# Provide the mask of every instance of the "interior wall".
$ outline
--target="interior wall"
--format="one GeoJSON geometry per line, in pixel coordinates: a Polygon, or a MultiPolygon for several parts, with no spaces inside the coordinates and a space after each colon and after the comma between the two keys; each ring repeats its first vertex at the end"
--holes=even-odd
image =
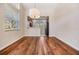
{"type": "MultiPolygon", "coordinates": [[[[5,4],[0,4],[0,50],[8,46],[19,39],[23,37],[23,28],[22,30],[23,24],[22,26],[23,22],[21,22],[23,19],[21,17],[20,22],[20,30],[18,31],[5,31],[4,28],[4,20],[5,8],[5,4]]],[[[7,5],[7,7],[8,7],[8,6],[7,5]]]]}
{"type": "MultiPolygon", "coordinates": [[[[38,3],[37,2],[36,7],[40,12],[40,16],[49,16],[49,21],[51,22],[53,17],[54,11],[54,9],[57,4],[53,4],[49,3],[46,4],[42,3],[38,3]]],[[[25,27],[24,25],[25,28],[25,30],[24,33],[25,31],[24,35],[27,36],[40,36],[40,28],[29,28],[29,23],[28,25],[27,17],[26,17],[24,21],[25,23],[25,27]]],[[[30,16],[29,15],[29,9],[34,8],[34,3],[26,3],[24,4],[23,4],[26,9],[26,16],[30,16]]],[[[49,24],[53,25],[50,23],[49,23],[49,24]]],[[[49,27],[50,27],[50,26],[49,25],[49,27]]]]}
{"type": "MultiPolygon", "coordinates": [[[[22,35],[24,36],[26,26],[25,28],[25,20],[27,11],[26,13],[27,10],[24,8],[23,4],[20,4],[20,19],[21,25],[22,35]]],[[[27,22],[26,21],[26,23],[27,23],[27,22]]]]}
{"type": "MultiPolygon", "coordinates": [[[[54,17],[53,21],[50,22],[50,28],[49,26],[50,32],[49,30],[50,34],[49,32],[50,36],[54,36],[58,38],[71,46],[78,50],[79,50],[79,35],[78,37],[79,33],[79,25],[78,27],[79,23],[79,6],[78,8],[79,4],[58,4],[55,9],[54,14],[54,15],[53,19],[54,17]]],[[[52,19],[51,18],[51,20],[52,20],[52,19]]]]}

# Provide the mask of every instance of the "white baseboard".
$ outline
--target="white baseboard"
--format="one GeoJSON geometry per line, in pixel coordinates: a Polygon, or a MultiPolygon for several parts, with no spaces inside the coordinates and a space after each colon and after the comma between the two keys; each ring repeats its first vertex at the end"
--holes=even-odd
{"type": "MultiPolygon", "coordinates": [[[[56,37],[60,40],[71,46],[73,48],[79,51],[79,48],[76,47],[70,43],[64,40],[61,39],[65,39],[55,35],[50,35],[49,37],[56,37]]],[[[13,41],[8,44],[7,44],[1,48],[0,49],[1,50],[5,48],[15,42],[22,38],[23,37],[28,35],[23,35],[25,36],[22,36],[13,41]]]]}
{"type": "Polygon", "coordinates": [[[0,49],[1,50],[7,47],[13,43],[17,41],[23,37],[25,36],[22,36],[13,41],[8,44],[7,44],[1,48],[0,49]]]}
{"type": "Polygon", "coordinates": [[[70,43],[65,40],[62,40],[66,38],[63,38],[59,37],[61,36],[53,35],[48,36],[51,37],[56,37],[63,42],[64,42],[70,46],[78,51],[79,51],[79,48],[78,48],[74,45],[70,43]]]}

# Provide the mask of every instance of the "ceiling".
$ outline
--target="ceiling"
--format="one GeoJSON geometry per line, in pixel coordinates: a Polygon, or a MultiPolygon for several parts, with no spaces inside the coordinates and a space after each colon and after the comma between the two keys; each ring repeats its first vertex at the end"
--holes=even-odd
{"type": "Polygon", "coordinates": [[[29,9],[36,7],[38,10],[39,8],[39,10],[41,14],[41,16],[48,16],[53,15],[51,16],[55,15],[60,16],[60,12],[62,15],[66,13],[67,11],[67,13],[73,11],[75,10],[73,9],[79,10],[79,9],[76,8],[79,8],[79,4],[75,3],[24,3],[23,5],[26,10],[27,15],[28,15],[29,9]],[[62,10],[63,10],[63,11],[62,12],[62,10]],[[62,13],[63,13],[63,14],[62,14],[62,13]]]}
{"type": "Polygon", "coordinates": [[[51,14],[52,12],[53,14],[54,9],[57,4],[53,3],[54,4],[50,3],[35,3],[37,4],[31,3],[27,3],[22,5],[26,8],[27,12],[29,12],[29,9],[36,7],[38,10],[39,8],[39,10],[42,16],[43,14],[43,16],[47,15],[47,16],[51,14]]]}

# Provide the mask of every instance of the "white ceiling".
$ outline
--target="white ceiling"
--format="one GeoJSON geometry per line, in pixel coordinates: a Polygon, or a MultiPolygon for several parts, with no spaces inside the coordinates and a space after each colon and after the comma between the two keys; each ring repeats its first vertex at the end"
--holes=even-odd
{"type": "Polygon", "coordinates": [[[32,7],[36,6],[36,8],[46,9],[51,8],[52,5],[52,7],[56,5],[55,3],[27,3],[22,5],[26,6],[24,7],[30,8],[34,8],[32,7]]]}
{"type": "Polygon", "coordinates": [[[26,8],[26,12],[28,15],[29,9],[36,7],[38,10],[39,8],[39,10],[41,14],[41,16],[49,16],[54,14],[58,14],[60,12],[61,14],[63,9],[66,11],[64,11],[63,12],[64,14],[65,12],[70,10],[71,10],[71,11],[77,7],[78,9],[79,5],[79,4],[75,3],[77,4],[69,3],[25,3],[22,5],[26,8]],[[66,10],[66,9],[67,9],[68,10],[66,10]]]}
{"type": "Polygon", "coordinates": [[[54,10],[56,5],[58,4],[54,3],[35,3],[37,4],[31,3],[27,3],[22,5],[25,7],[28,13],[29,9],[36,7],[38,10],[39,8],[39,10],[42,16],[43,14],[43,16],[47,15],[47,16],[51,14],[51,12],[52,14],[54,10]]]}

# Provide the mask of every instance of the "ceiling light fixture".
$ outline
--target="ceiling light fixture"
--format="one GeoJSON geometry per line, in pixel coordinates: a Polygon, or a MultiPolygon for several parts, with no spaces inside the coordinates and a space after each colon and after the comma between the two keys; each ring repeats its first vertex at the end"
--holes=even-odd
{"type": "Polygon", "coordinates": [[[36,8],[36,4],[34,4],[34,8],[30,9],[29,12],[29,16],[34,19],[36,19],[40,17],[40,11],[36,8]]]}

